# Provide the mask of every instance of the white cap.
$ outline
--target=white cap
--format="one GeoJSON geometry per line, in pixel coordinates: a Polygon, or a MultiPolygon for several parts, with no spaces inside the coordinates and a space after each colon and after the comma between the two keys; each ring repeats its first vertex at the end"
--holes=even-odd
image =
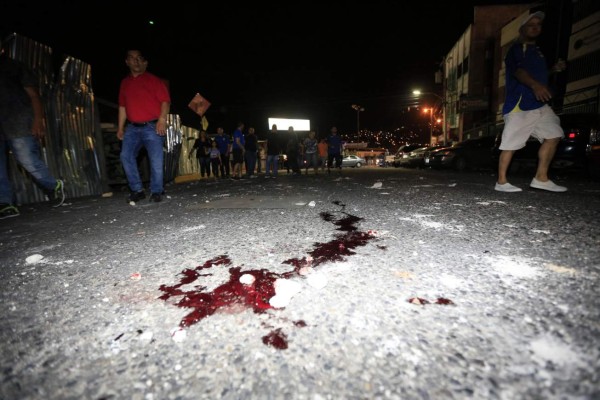
{"type": "Polygon", "coordinates": [[[526,17],[521,21],[520,28],[521,28],[526,24],[533,18],[535,17],[539,18],[543,21],[545,17],[545,13],[541,11],[538,11],[531,14],[526,17]]]}

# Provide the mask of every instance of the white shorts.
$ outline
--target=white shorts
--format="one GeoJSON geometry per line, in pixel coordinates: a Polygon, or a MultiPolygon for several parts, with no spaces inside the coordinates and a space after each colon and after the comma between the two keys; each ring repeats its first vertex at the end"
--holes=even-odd
{"type": "Polygon", "coordinates": [[[512,112],[503,116],[505,124],[502,135],[500,150],[518,150],[524,147],[530,136],[542,142],[546,139],[560,138],[564,137],[563,129],[560,125],[560,120],[549,105],[545,105],[535,110],[512,112]]]}

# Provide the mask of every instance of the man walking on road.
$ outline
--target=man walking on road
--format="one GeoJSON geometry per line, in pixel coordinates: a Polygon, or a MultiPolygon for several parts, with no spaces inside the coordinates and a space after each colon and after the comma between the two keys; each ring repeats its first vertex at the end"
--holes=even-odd
{"type": "MultiPolygon", "coordinates": [[[[564,192],[568,188],[557,185],[548,178],[548,170],[558,144],[564,134],[558,117],[547,103],[553,97],[548,85],[548,70],[545,58],[535,43],[541,32],[545,13],[538,11],[525,18],[521,23],[519,40],[512,45],[505,58],[506,72],[506,94],[503,109],[504,127],[500,148],[501,152],[499,160],[498,177],[495,190],[503,192],[520,192],[521,188],[511,185],[507,180],[507,171],[515,151],[524,147],[529,137],[533,136],[542,143],[538,153],[538,164],[536,174],[530,184],[532,188],[556,192],[564,192]]],[[[564,62],[560,61],[553,68],[553,72],[561,72],[564,68],[564,62]]]]}
{"type": "Polygon", "coordinates": [[[125,61],[131,73],[122,80],[119,93],[119,105],[117,137],[123,141],[120,158],[128,181],[131,192],[127,200],[132,203],[144,199],[145,195],[137,163],[137,156],[143,145],[146,148],[150,163],[150,202],[161,202],[164,189],[163,147],[167,128],[166,121],[170,106],[170,95],[164,82],[156,76],[146,71],[148,62],[139,50],[129,50],[125,61]]]}
{"type": "Polygon", "coordinates": [[[44,109],[38,88],[38,80],[34,73],[22,63],[10,58],[2,51],[0,41],[0,219],[19,216],[20,212],[14,204],[12,185],[9,178],[7,157],[9,148],[16,161],[31,174],[36,184],[44,191],[54,207],[62,205],[65,199],[65,194],[62,180],[54,178],[46,164],[41,157],[39,141],[45,137],[44,109]]]}

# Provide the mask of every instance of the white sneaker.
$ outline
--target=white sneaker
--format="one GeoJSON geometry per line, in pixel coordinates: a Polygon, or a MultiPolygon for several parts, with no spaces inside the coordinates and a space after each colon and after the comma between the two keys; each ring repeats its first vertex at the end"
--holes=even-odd
{"type": "Polygon", "coordinates": [[[531,183],[530,182],[530,187],[537,189],[545,190],[553,192],[563,192],[567,191],[567,188],[562,186],[556,185],[553,181],[549,180],[544,182],[540,181],[535,178],[534,177],[531,183]]]}
{"type": "Polygon", "coordinates": [[[496,183],[495,188],[496,191],[505,192],[520,192],[523,190],[522,189],[511,184],[507,182],[508,183],[502,184],[496,183]]]}

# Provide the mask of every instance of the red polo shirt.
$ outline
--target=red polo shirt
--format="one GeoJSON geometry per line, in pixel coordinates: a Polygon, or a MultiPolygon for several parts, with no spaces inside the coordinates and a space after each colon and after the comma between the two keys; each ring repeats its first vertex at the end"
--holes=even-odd
{"type": "Polygon", "coordinates": [[[149,72],[145,72],[136,77],[129,75],[121,81],[119,96],[119,106],[125,107],[128,120],[132,122],[145,122],[158,119],[160,116],[162,102],[170,102],[170,96],[167,88],[165,84],[161,79],[149,72]]]}

